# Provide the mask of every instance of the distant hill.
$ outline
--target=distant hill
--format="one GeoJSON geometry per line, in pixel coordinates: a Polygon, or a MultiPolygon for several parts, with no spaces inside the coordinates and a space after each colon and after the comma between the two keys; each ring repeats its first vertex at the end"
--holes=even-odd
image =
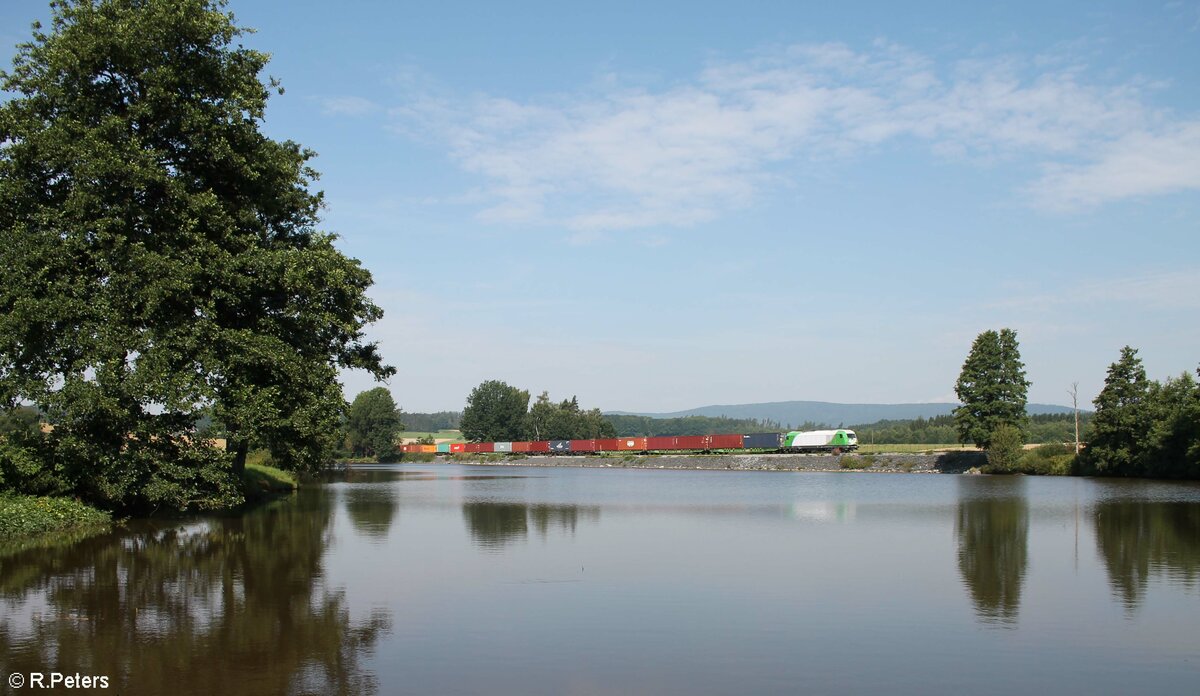
{"type": "MultiPolygon", "coordinates": [[[[678,418],[696,415],[712,417],[725,417],[735,419],[766,420],[794,426],[804,423],[824,423],[832,426],[874,423],[883,420],[905,420],[950,415],[958,404],[948,403],[867,404],[846,404],[812,401],[787,401],[778,402],[732,405],[712,405],[677,412],[661,413],[610,411],[605,415],[633,415],[657,418],[678,418]]],[[[1029,404],[1026,409],[1030,415],[1072,413],[1072,408],[1046,404],[1029,404]]]]}

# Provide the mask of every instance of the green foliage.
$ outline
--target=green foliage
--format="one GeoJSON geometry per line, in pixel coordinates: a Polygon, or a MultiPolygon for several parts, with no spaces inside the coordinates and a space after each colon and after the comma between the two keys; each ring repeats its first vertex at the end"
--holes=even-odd
{"type": "MultiPolygon", "coordinates": [[[[426,463],[435,461],[437,457],[437,453],[424,453],[403,452],[393,455],[387,459],[390,461],[403,462],[417,462],[426,463]]],[[[503,458],[505,455],[498,455],[499,458],[503,458]]],[[[472,456],[482,456],[480,455],[469,455],[472,456]]]]}
{"type": "Polygon", "coordinates": [[[250,500],[259,500],[274,495],[289,493],[297,489],[296,477],[292,474],[270,466],[259,464],[247,464],[246,469],[242,477],[245,499],[250,500]]]}
{"type": "Polygon", "coordinates": [[[461,431],[468,440],[481,442],[521,440],[524,434],[529,393],[498,380],[488,380],[473,389],[468,397],[461,421],[461,431]]]}
{"type": "Polygon", "coordinates": [[[407,429],[420,432],[435,432],[443,430],[458,430],[461,422],[461,412],[448,412],[422,413],[403,413],[403,419],[407,429]]]}
{"type": "Polygon", "coordinates": [[[1123,476],[1144,476],[1170,478],[1200,478],[1200,386],[1188,372],[1160,383],[1148,380],[1136,350],[1127,346],[1122,351],[1120,359],[1110,366],[1104,388],[1095,400],[1096,410],[1087,446],[1082,455],[1083,472],[1088,473],[1123,476]]]}
{"type": "MultiPolygon", "coordinates": [[[[771,432],[781,432],[786,429],[778,422],[765,420],[735,419],[726,417],[690,416],[675,418],[655,418],[647,416],[625,415],[605,415],[604,418],[613,424],[617,437],[634,436],[676,436],[771,432]]],[[[826,424],[804,423],[796,429],[803,430],[824,429],[826,424]]]]}
{"type": "Polygon", "coordinates": [[[871,455],[843,455],[838,459],[840,468],[848,470],[862,470],[872,467],[875,463],[875,457],[871,455]]]}
{"type": "Polygon", "coordinates": [[[1153,415],[1149,406],[1150,384],[1136,349],[1125,346],[1118,361],[1110,365],[1103,389],[1093,402],[1096,408],[1085,454],[1086,465],[1093,473],[1124,475],[1140,475],[1141,456],[1149,432],[1153,415]]]}
{"type": "MultiPolygon", "coordinates": [[[[955,417],[951,415],[905,420],[885,420],[870,424],[853,425],[849,428],[855,431],[861,444],[941,444],[958,442],[958,431],[955,425],[955,417]]],[[[1067,442],[1074,440],[1074,414],[1041,414],[1029,416],[1024,429],[1027,443],[1039,443],[1067,442]]],[[[1085,431],[1091,417],[1091,413],[1080,413],[1081,426],[1085,431]]]]}
{"type": "Polygon", "coordinates": [[[996,428],[988,439],[990,444],[986,452],[990,473],[1013,473],[1017,471],[1023,454],[1023,437],[1021,431],[1014,426],[1006,424],[1002,424],[996,428]]]}
{"type": "Polygon", "coordinates": [[[613,424],[597,409],[582,411],[575,396],[558,404],[551,402],[548,392],[543,391],[530,409],[525,420],[523,439],[532,440],[558,440],[608,438],[617,437],[617,432],[613,424]]]}
{"type": "Polygon", "coordinates": [[[57,497],[41,497],[7,494],[0,494],[0,539],[10,541],[16,538],[85,527],[105,525],[111,522],[111,517],[106,513],[73,499],[57,497]]]}
{"type": "Polygon", "coordinates": [[[1024,366],[1020,359],[1016,332],[1010,329],[1003,329],[999,332],[988,330],[977,337],[963,366],[955,387],[956,393],[962,405],[955,409],[954,418],[959,442],[972,442],[981,448],[989,449],[991,434],[1002,425],[1008,425],[1021,429],[1025,423],[1026,394],[1030,383],[1025,380],[1024,366]]]}
{"type": "Polygon", "coordinates": [[[0,438],[16,434],[20,436],[28,437],[39,432],[41,417],[36,408],[25,406],[17,406],[12,408],[7,408],[0,410],[0,438]]]}
{"type": "Polygon", "coordinates": [[[1075,457],[1073,446],[1062,443],[1044,444],[1031,450],[1025,451],[1018,462],[1017,471],[1021,473],[1040,475],[1069,475],[1074,471],[1075,457]]]}
{"type": "Polygon", "coordinates": [[[64,0],[54,4],[53,26],[19,47],[11,73],[0,74],[0,86],[14,97],[0,105],[0,233],[0,405],[31,402],[57,425],[48,436],[22,439],[7,456],[6,472],[34,461],[40,469],[19,479],[15,485],[60,486],[106,507],[217,506],[239,498],[236,476],[251,445],[267,447],[289,469],[317,469],[329,459],[345,406],[336,377],[340,368],[363,368],[382,378],[392,372],[363,338],[363,327],[382,315],[365,294],[371,274],[333,247],[334,237],[315,230],[322,195],[308,190],[317,175],[307,164],[313,153],[292,142],[274,142],[259,131],[270,90],[258,78],[269,57],[234,43],[243,33],[218,0],[64,0]],[[221,424],[229,441],[229,455],[211,449],[196,437],[196,425],[206,414],[221,424]]]}
{"type": "Polygon", "coordinates": [[[346,424],[346,429],[350,446],[355,456],[376,456],[388,453],[395,449],[396,437],[403,428],[398,411],[390,391],[384,387],[377,387],[361,393],[355,398],[349,409],[346,424]]]}
{"type": "Polygon", "coordinates": [[[1141,468],[1147,475],[1169,478],[1200,478],[1200,386],[1190,374],[1184,372],[1177,378],[1168,378],[1164,383],[1152,382],[1148,398],[1152,424],[1146,443],[1147,447],[1141,456],[1143,463],[1141,468]]]}

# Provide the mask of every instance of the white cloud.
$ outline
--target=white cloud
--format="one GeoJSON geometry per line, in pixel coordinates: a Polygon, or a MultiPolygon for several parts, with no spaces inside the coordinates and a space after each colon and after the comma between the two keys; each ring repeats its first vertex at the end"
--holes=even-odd
{"type": "Polygon", "coordinates": [[[926,142],[936,154],[981,159],[1027,158],[1044,169],[1033,202],[1048,208],[1092,207],[1121,198],[1200,188],[1200,125],[1179,122],[1147,106],[1139,83],[1112,84],[1089,83],[1082,68],[1008,59],[962,61],[941,72],[930,58],[882,41],[863,53],[839,44],[801,45],[749,60],[712,64],[690,80],[656,89],[621,87],[618,80],[605,80],[592,92],[524,101],[489,95],[456,99],[415,92],[403,107],[390,110],[395,130],[442,140],[461,167],[482,177],[492,201],[479,215],[488,222],[562,224],[578,231],[694,225],[751,203],[788,168],[855,154],[902,136],[926,142]]]}
{"type": "Polygon", "coordinates": [[[1110,200],[1134,197],[1158,195],[1188,190],[1200,190],[1200,121],[1191,121],[1159,133],[1140,131],[1131,132],[1102,147],[1093,161],[1079,165],[1048,165],[1044,176],[1031,189],[1038,202],[1047,208],[1067,211],[1096,206],[1110,200]]]}

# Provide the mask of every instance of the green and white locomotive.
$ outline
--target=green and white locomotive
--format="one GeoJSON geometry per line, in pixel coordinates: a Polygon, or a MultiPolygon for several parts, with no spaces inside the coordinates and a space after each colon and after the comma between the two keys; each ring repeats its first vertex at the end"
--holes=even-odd
{"type": "Polygon", "coordinates": [[[831,451],[835,453],[857,449],[858,445],[857,437],[854,431],[845,429],[835,430],[799,431],[792,431],[785,434],[782,447],[784,451],[800,452],[805,451],[831,451]]]}

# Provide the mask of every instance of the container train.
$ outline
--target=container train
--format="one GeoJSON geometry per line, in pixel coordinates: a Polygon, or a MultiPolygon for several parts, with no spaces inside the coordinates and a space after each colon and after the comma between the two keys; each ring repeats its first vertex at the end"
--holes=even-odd
{"type": "Polygon", "coordinates": [[[689,436],[664,436],[571,440],[514,441],[510,442],[444,442],[436,444],[407,444],[399,446],[401,451],[407,453],[505,453],[584,454],[612,451],[637,453],[672,452],[703,452],[741,450],[784,453],[823,452],[838,453],[855,450],[858,446],[857,436],[851,429],[811,431],[792,431],[785,433],[766,433],[689,436]]]}

